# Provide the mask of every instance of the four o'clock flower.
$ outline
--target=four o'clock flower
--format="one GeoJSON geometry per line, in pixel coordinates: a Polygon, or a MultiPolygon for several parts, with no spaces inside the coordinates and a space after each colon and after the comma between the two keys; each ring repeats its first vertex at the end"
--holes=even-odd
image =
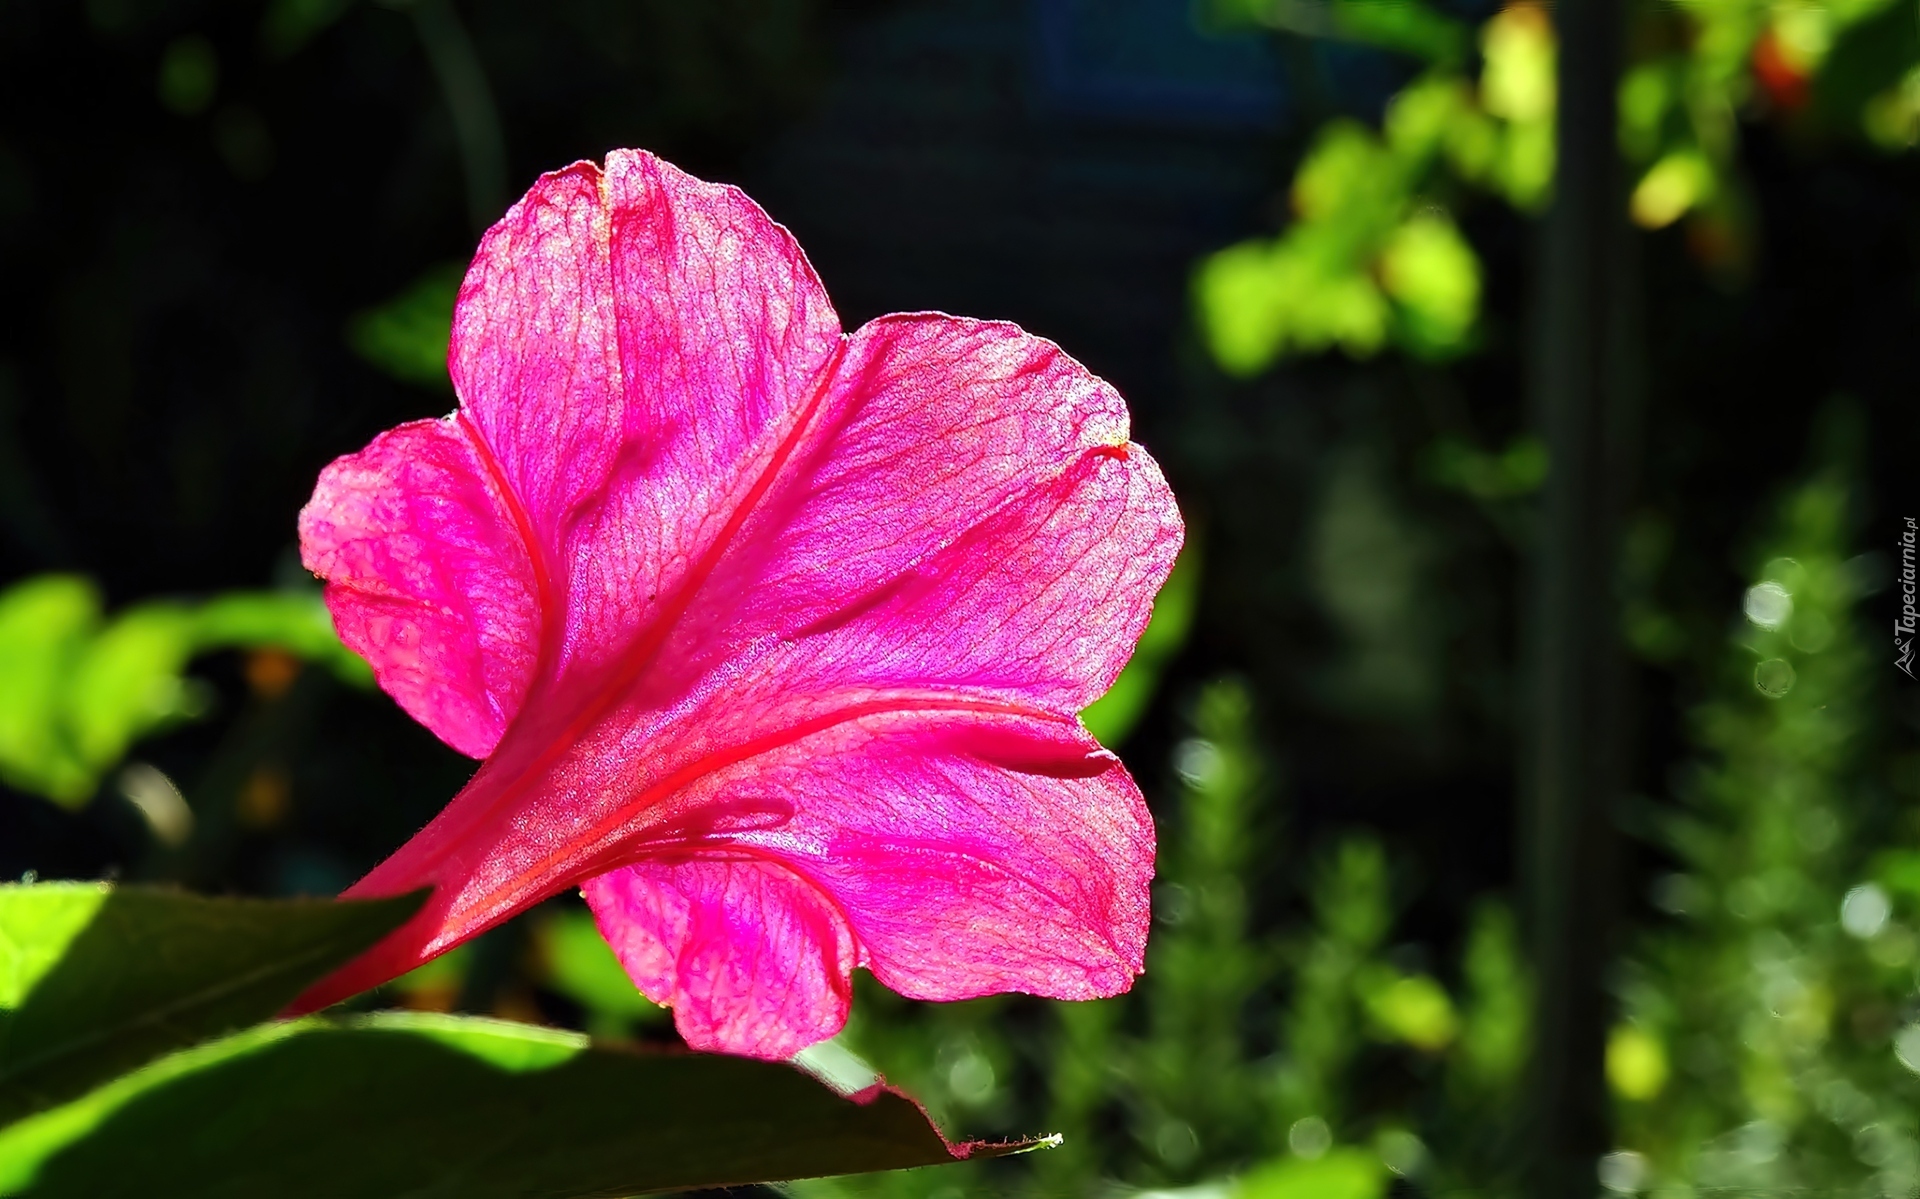
{"type": "Polygon", "coordinates": [[[704,183],[641,151],[547,174],[484,238],[459,295],[449,357],[459,410],[396,428],[327,467],[299,521],[304,562],[321,577],[339,631],[403,708],[482,767],[437,819],[346,893],[362,897],[433,889],[419,917],[301,999],[307,1011],[391,978],[555,893],[577,885],[638,989],[672,1009],[693,1047],[782,1058],[842,1027],[856,965],[905,996],[946,1000],[1014,990],[1080,999],[1124,992],[1141,968],[1155,838],[1135,782],[1077,720],[1126,661],[1181,542],[1182,522],[1158,467],[1129,437],[1122,398],[1057,347],[1012,325],[925,314],[888,315],[846,334],[795,240],[736,189],[704,183]]]}

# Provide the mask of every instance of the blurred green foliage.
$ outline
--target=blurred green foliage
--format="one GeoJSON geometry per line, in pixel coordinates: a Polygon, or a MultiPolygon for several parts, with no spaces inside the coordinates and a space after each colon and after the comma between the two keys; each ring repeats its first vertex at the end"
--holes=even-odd
{"type": "Polygon", "coordinates": [[[258,38],[262,47],[271,57],[284,58],[300,50],[314,37],[340,19],[353,4],[355,0],[269,0],[261,20],[258,38]]]}
{"type": "Polygon", "coordinates": [[[1459,437],[1450,435],[1441,437],[1427,447],[1422,464],[1423,474],[1436,484],[1483,501],[1509,499],[1534,494],[1545,480],[1548,464],[1545,446],[1535,437],[1525,434],[1515,438],[1498,455],[1481,450],[1459,437]]]}
{"type": "Polygon", "coordinates": [[[1677,807],[1661,811],[1657,827],[1678,868],[1657,880],[1654,897],[1672,921],[1648,934],[1623,966],[1624,1023],[1610,1041],[1607,1066],[1619,1106],[1619,1152],[1609,1159],[1616,1190],[1675,1195],[1713,1191],[1909,1196],[1920,1184],[1920,1152],[1912,1138],[1911,1113],[1920,1096],[1920,1036],[1908,1036],[1920,949],[1914,932],[1920,901],[1912,886],[1917,828],[1876,767],[1869,712],[1882,701],[1857,609],[1866,579],[1856,548],[1861,427],[1853,408],[1826,411],[1810,477],[1787,492],[1757,545],[1737,626],[1714,666],[1716,689],[1692,714],[1699,757],[1682,776],[1677,807]]]}
{"type": "Polygon", "coordinates": [[[150,601],[128,608],[108,621],[98,589],[84,577],[49,574],[20,582],[0,593],[0,780],[70,807],[86,804],[137,739],[206,714],[211,693],[183,673],[194,656],[223,649],[279,650],[326,667],[343,679],[364,686],[372,681],[366,665],[342,646],[316,590],[232,593],[201,602],[150,601]]]}
{"type": "Polygon", "coordinates": [[[163,105],[178,115],[193,116],[205,111],[214,99],[218,84],[218,61],[215,49],[205,36],[187,35],[170,42],[163,53],[156,78],[156,92],[163,105]]]}
{"type": "Polygon", "coordinates": [[[1363,1150],[1344,1147],[1326,1151],[1313,1158],[1295,1157],[1265,1164],[1238,1180],[1229,1193],[1236,1199],[1377,1199],[1385,1193],[1391,1176],[1377,1155],[1363,1150]]]}
{"type": "MultiPolygon", "coordinates": [[[[1434,67],[1392,97],[1379,132],[1347,119],[1323,127],[1296,170],[1290,193],[1293,222],[1278,238],[1248,241],[1221,251],[1202,263],[1195,277],[1196,312],[1202,333],[1215,360],[1232,375],[1255,375],[1283,356],[1338,348],[1362,358],[1391,345],[1425,358],[1443,359],[1471,348],[1483,291],[1480,260],[1451,215],[1464,186],[1496,193],[1527,212],[1542,205],[1552,172],[1554,34],[1542,9],[1519,3],[1494,16],[1480,29],[1481,71],[1472,81],[1452,62],[1434,67]]],[[[1419,4],[1363,6],[1387,12],[1423,12],[1419,4]]]]}
{"type": "Polygon", "coordinates": [[[1777,4],[1758,0],[1685,0],[1672,6],[1645,6],[1635,44],[1652,49],[1639,55],[1622,81],[1619,100],[1621,145],[1638,175],[1630,200],[1630,214],[1643,228],[1661,228],[1691,213],[1700,216],[1697,237],[1712,265],[1735,265],[1744,254],[1750,206],[1737,164],[1738,117],[1743,113],[1767,112],[1786,124],[1863,140],[1892,152],[1911,147],[1919,134],[1920,35],[1910,6],[1891,0],[1830,0],[1820,3],[1777,4]]]}
{"type": "MultiPolygon", "coordinates": [[[[1231,375],[1256,375],[1283,357],[1338,349],[1362,359],[1390,346],[1432,360],[1473,349],[1483,286],[1480,256],[1459,231],[1453,215],[1476,194],[1491,195],[1528,214],[1545,206],[1554,166],[1554,39],[1547,8],[1527,0],[1511,2],[1479,27],[1477,75],[1438,30],[1449,22],[1421,4],[1324,3],[1313,0],[1216,0],[1216,16],[1319,37],[1338,37],[1408,53],[1430,65],[1389,100],[1379,132],[1345,119],[1324,126],[1296,169],[1290,192],[1292,221],[1280,236],[1230,246],[1201,263],[1194,280],[1198,324],[1215,361],[1231,375]]],[[[1849,136],[1895,152],[1920,143],[1920,26],[1908,5],[1886,0],[1782,4],[1767,0],[1684,0],[1634,8],[1634,59],[1620,85],[1618,115],[1621,145],[1634,176],[1629,213],[1642,228],[1659,229],[1693,213],[1694,253],[1709,270],[1731,279],[1751,258],[1752,211],[1736,158],[1740,115],[1761,113],[1808,134],[1849,136]]]]}

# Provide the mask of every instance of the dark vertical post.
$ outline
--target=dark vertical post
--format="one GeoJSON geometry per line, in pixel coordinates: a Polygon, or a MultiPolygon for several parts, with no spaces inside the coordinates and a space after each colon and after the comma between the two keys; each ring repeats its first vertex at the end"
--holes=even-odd
{"type": "Polygon", "coordinates": [[[1559,0],[1554,13],[1559,41],[1557,159],[1553,204],[1543,226],[1532,373],[1532,416],[1552,462],[1534,542],[1522,712],[1523,877],[1537,1001],[1529,1093],[1522,1119],[1528,1199],[1591,1199],[1597,1189],[1595,1164],[1610,1142],[1603,1060],[1609,1010],[1603,977],[1612,951],[1614,851],[1613,800],[1622,784],[1621,674],[1612,591],[1618,513],[1625,476],[1623,416],[1631,410],[1630,249],[1616,139],[1616,97],[1624,22],[1622,0],[1559,0]]]}

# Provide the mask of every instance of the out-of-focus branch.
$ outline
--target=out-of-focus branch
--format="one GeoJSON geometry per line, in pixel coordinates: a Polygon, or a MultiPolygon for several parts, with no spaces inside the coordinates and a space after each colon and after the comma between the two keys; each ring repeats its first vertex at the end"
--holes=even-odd
{"type": "Polygon", "coordinates": [[[462,158],[469,216],[476,233],[483,231],[504,211],[506,154],[502,128],[486,75],[475,47],[450,0],[385,0],[388,6],[404,11],[411,17],[449,109],[462,158]]]}

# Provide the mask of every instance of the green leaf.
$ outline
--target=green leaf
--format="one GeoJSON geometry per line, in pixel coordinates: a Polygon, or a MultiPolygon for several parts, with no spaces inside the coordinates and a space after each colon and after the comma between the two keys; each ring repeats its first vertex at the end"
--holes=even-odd
{"type": "Polygon", "coordinates": [[[1379,1034],[1428,1052],[1436,1052],[1452,1043],[1460,1024],[1451,998],[1435,979],[1425,974],[1404,975],[1385,963],[1373,963],[1358,972],[1354,984],[1366,1012],[1379,1034]]]}
{"type": "Polygon", "coordinates": [[[1443,358],[1466,349],[1478,315],[1481,289],[1481,270],[1477,255],[1449,218],[1433,209],[1414,214],[1387,238],[1379,262],[1382,283],[1389,296],[1399,304],[1401,324],[1399,341],[1415,353],[1427,358],[1443,358]]]}
{"type": "Polygon", "coordinates": [[[65,686],[65,724],[83,762],[100,771],[119,759],[134,740],[171,722],[196,716],[201,708],[181,674],[194,650],[192,615],[180,604],[148,603],[124,612],[86,646],[65,686]]]}
{"type": "Polygon", "coordinates": [[[62,883],[0,886],[0,1124],[73,1098],[107,1078],[174,1050],[272,1016],[309,984],[363,951],[418,910],[420,896],[370,902],[212,898],[148,889],[62,883]]]}
{"type": "Polygon", "coordinates": [[[1032,1144],[950,1149],[913,1102],[886,1090],[847,1099],[791,1066],[730,1057],[629,1051],[592,1046],[585,1037],[486,1019],[391,1013],[338,1021],[313,1019],[259,1028],[167,1058],[67,1105],[0,1131],[0,1193],[40,1197],[245,1199],[268,1194],[280,1199],[485,1199],[614,1196],[936,1164],[972,1153],[1003,1154],[1032,1144]]]}
{"type": "Polygon", "coordinates": [[[1358,358],[1372,356],[1387,342],[1392,310],[1375,277],[1374,260],[1412,201],[1417,162],[1409,162],[1369,128],[1342,119],[1323,128],[1296,173],[1291,192],[1297,218],[1278,240],[1250,240],[1204,258],[1194,275],[1194,298],[1200,331],[1216,362],[1226,373],[1247,378],[1262,372],[1283,354],[1316,353],[1337,347],[1358,358]]]}
{"type": "Polygon", "coordinates": [[[367,362],[395,378],[442,391],[452,391],[447,362],[454,306],[464,271],[459,263],[446,263],[429,269],[399,294],[384,303],[357,313],[348,324],[347,339],[352,349],[367,362]]]}
{"type": "Polygon", "coordinates": [[[207,688],[182,676],[191,657],[216,650],[277,648],[325,666],[345,682],[370,687],[371,669],[339,641],[318,589],[226,593],[198,605],[172,601],[143,602],[104,624],[97,587],[83,577],[50,575],[28,579],[0,593],[0,779],[69,807],[84,806],[137,739],[205,714],[207,688]]]}
{"type": "Polygon", "coordinates": [[[74,665],[101,621],[99,593],[87,580],[75,576],[51,575],[30,579],[0,593],[0,780],[69,805],[83,803],[96,786],[95,776],[79,758],[58,721],[63,695],[74,665]]]}
{"type": "Polygon", "coordinates": [[[199,652],[230,648],[256,649],[279,648],[304,659],[323,665],[344,681],[361,687],[373,685],[373,674],[365,661],[341,644],[318,588],[308,589],[226,593],[208,601],[198,611],[195,628],[196,648],[199,652]]]}

